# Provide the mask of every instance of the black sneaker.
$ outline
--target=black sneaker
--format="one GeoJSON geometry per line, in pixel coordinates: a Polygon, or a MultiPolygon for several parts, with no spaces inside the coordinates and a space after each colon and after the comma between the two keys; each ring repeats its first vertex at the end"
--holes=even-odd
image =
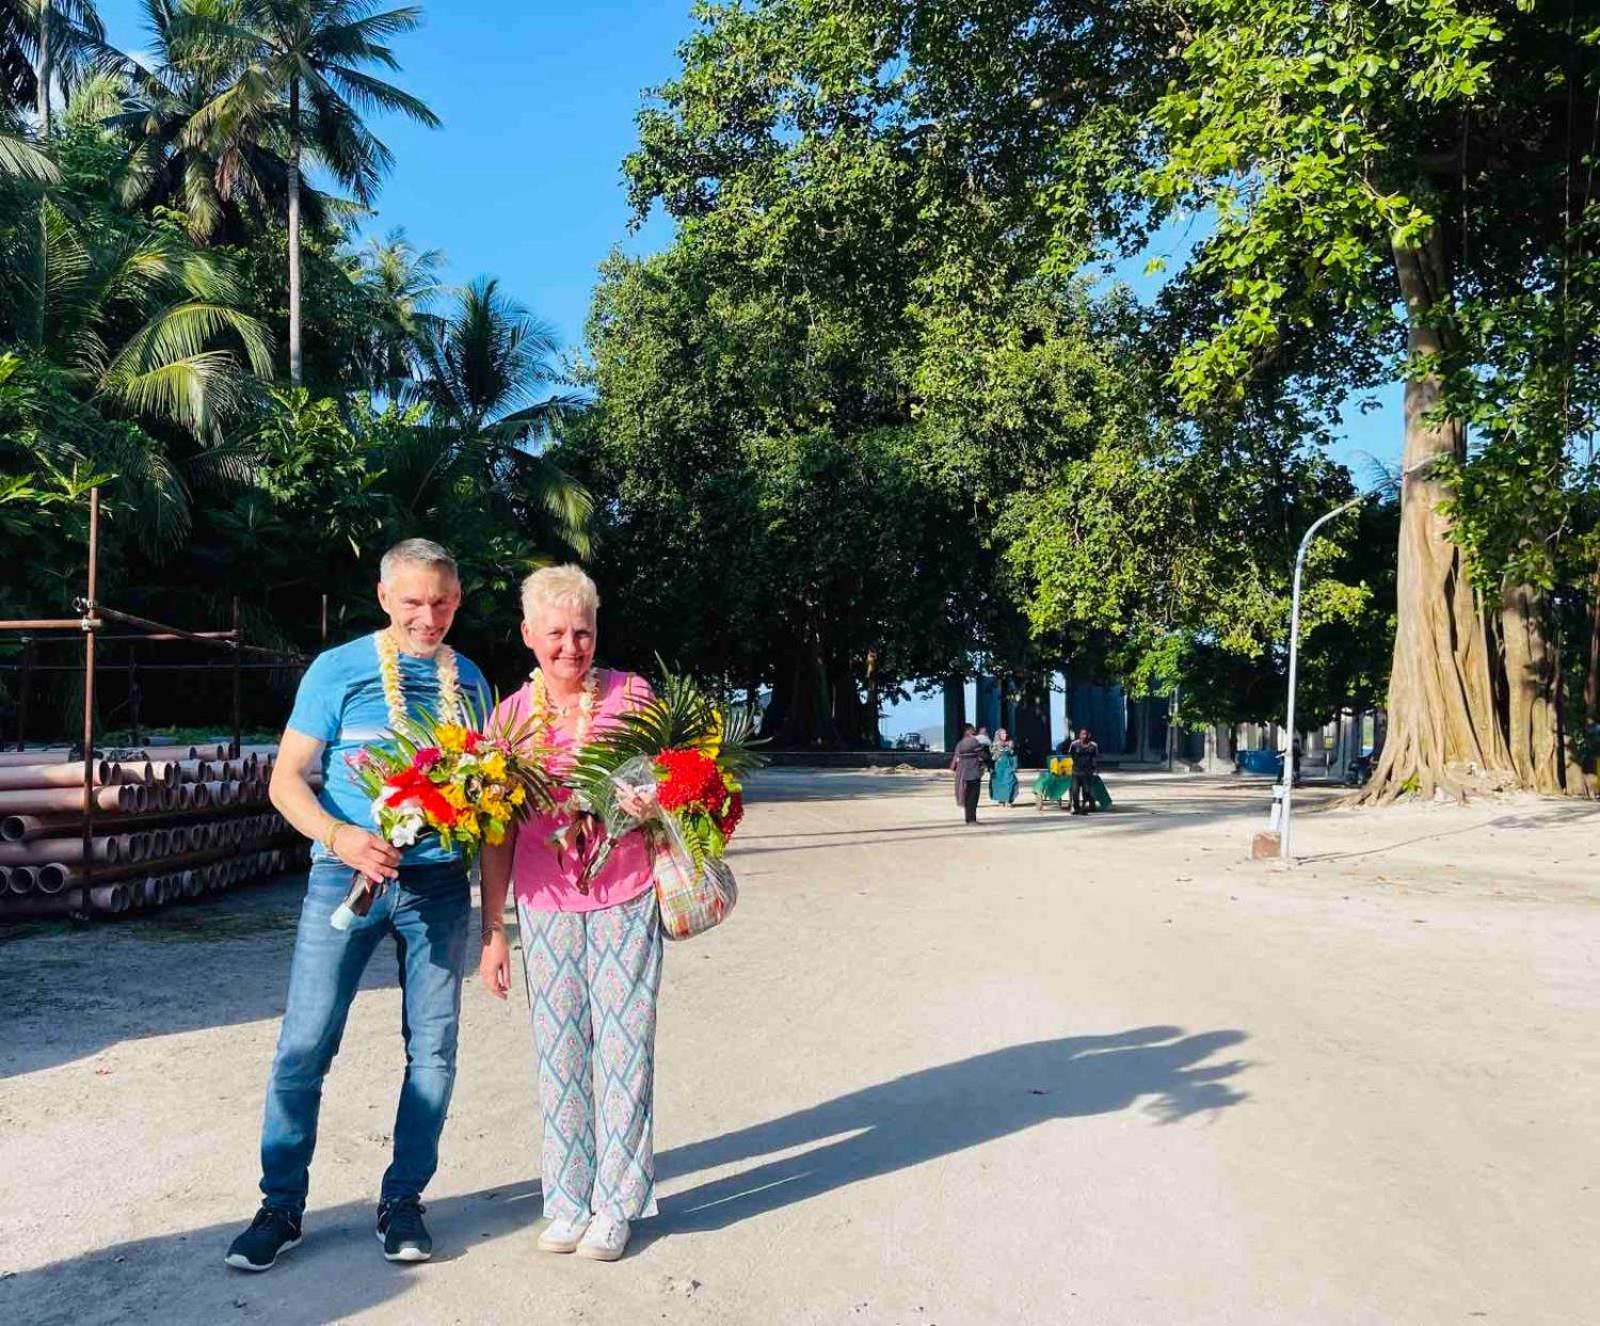
{"type": "Polygon", "coordinates": [[[227,1266],[251,1272],[261,1272],[272,1268],[280,1254],[298,1247],[302,1239],[301,1220],[283,1211],[263,1205],[257,1213],[250,1227],[233,1241],[225,1258],[227,1266]]]}
{"type": "Polygon", "coordinates": [[[432,1254],[432,1240],[421,1218],[425,1209],[416,1197],[404,1197],[381,1203],[377,1213],[376,1236],[383,1243],[385,1259],[395,1262],[418,1262],[430,1259],[432,1254]]]}

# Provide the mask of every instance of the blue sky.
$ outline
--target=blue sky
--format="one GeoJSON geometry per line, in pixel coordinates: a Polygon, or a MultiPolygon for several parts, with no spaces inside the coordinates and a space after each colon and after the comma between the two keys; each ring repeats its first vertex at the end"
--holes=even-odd
{"type": "MultiPolygon", "coordinates": [[[[366,231],[377,235],[403,225],[415,245],[444,250],[447,280],[461,283],[483,273],[499,276],[503,288],[553,325],[568,348],[579,345],[598,266],[614,246],[641,253],[666,243],[669,228],[658,220],[631,238],[620,164],[635,142],[634,118],[646,91],[677,72],[677,46],[692,31],[688,0],[591,0],[576,4],[519,3],[515,0],[424,0],[425,26],[394,44],[403,69],[396,81],[430,104],[444,124],[432,132],[397,119],[374,125],[397,157],[366,231]]],[[[1392,463],[1400,452],[1399,392],[1390,390],[1383,411],[1363,418],[1354,413],[1335,454],[1358,469],[1362,452],[1392,463]]],[[[146,42],[139,0],[100,0],[112,43],[139,52],[146,42]]],[[[890,734],[935,725],[941,712],[937,698],[901,707],[884,724],[890,734]]],[[[1146,295],[1153,287],[1139,259],[1118,267],[1117,275],[1146,295]]],[[[1166,242],[1181,253],[1184,237],[1175,231],[1166,242]]]]}
{"type": "MultiPolygon", "coordinates": [[[[658,223],[631,241],[619,164],[634,144],[634,117],[646,88],[667,80],[677,68],[676,47],[690,31],[689,0],[590,0],[578,4],[520,3],[513,0],[424,0],[425,27],[393,43],[403,68],[396,81],[428,103],[443,120],[443,128],[428,131],[399,119],[375,125],[397,160],[366,230],[378,234],[400,224],[418,246],[445,250],[449,280],[463,282],[483,272],[501,277],[503,287],[556,327],[568,346],[579,343],[598,266],[616,243],[635,251],[665,242],[666,228],[658,223]]],[[[146,42],[139,0],[100,0],[111,40],[122,49],[139,51],[146,42]]]]}

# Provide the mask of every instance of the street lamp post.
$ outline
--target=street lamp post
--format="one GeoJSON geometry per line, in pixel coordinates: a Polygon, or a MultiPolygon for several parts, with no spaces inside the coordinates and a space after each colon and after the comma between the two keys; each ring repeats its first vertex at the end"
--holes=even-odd
{"type": "Polygon", "coordinates": [[[1283,792],[1280,828],[1280,858],[1286,862],[1292,861],[1292,803],[1294,779],[1293,750],[1296,734],[1296,694],[1298,663],[1298,641],[1301,589],[1304,563],[1309,546],[1320,528],[1335,518],[1365,501],[1367,494],[1362,494],[1321,517],[1310,526],[1300,543],[1296,558],[1293,578],[1286,728],[1286,741],[1283,792]]]}

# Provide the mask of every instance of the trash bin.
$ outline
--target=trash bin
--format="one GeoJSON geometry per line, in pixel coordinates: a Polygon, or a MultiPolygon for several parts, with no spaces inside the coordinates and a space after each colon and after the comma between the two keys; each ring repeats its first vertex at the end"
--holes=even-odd
{"type": "Polygon", "coordinates": [[[1271,777],[1277,777],[1282,767],[1282,757],[1279,751],[1268,749],[1239,750],[1237,757],[1239,772],[1247,774],[1271,777]]]}

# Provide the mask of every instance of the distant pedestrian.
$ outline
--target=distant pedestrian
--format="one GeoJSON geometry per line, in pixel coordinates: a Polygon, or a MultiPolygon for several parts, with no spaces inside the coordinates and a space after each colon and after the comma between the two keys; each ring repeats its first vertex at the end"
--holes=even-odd
{"type": "Polygon", "coordinates": [[[1094,801],[1092,783],[1097,774],[1099,751],[1089,729],[1080,729],[1077,739],[1068,747],[1068,754],[1072,761],[1072,776],[1070,798],[1071,810],[1074,815],[1088,815],[1094,808],[1094,801]]]}
{"type": "Polygon", "coordinates": [[[999,728],[996,733],[991,748],[993,764],[990,780],[991,799],[994,804],[1009,806],[1014,804],[1018,788],[1017,770],[1018,764],[1016,748],[1005,728],[999,728]]]}
{"type": "Polygon", "coordinates": [[[973,725],[969,723],[963,726],[963,733],[955,748],[951,768],[955,776],[956,802],[963,807],[966,824],[978,823],[976,814],[985,760],[985,748],[977,739],[973,725]]]}

